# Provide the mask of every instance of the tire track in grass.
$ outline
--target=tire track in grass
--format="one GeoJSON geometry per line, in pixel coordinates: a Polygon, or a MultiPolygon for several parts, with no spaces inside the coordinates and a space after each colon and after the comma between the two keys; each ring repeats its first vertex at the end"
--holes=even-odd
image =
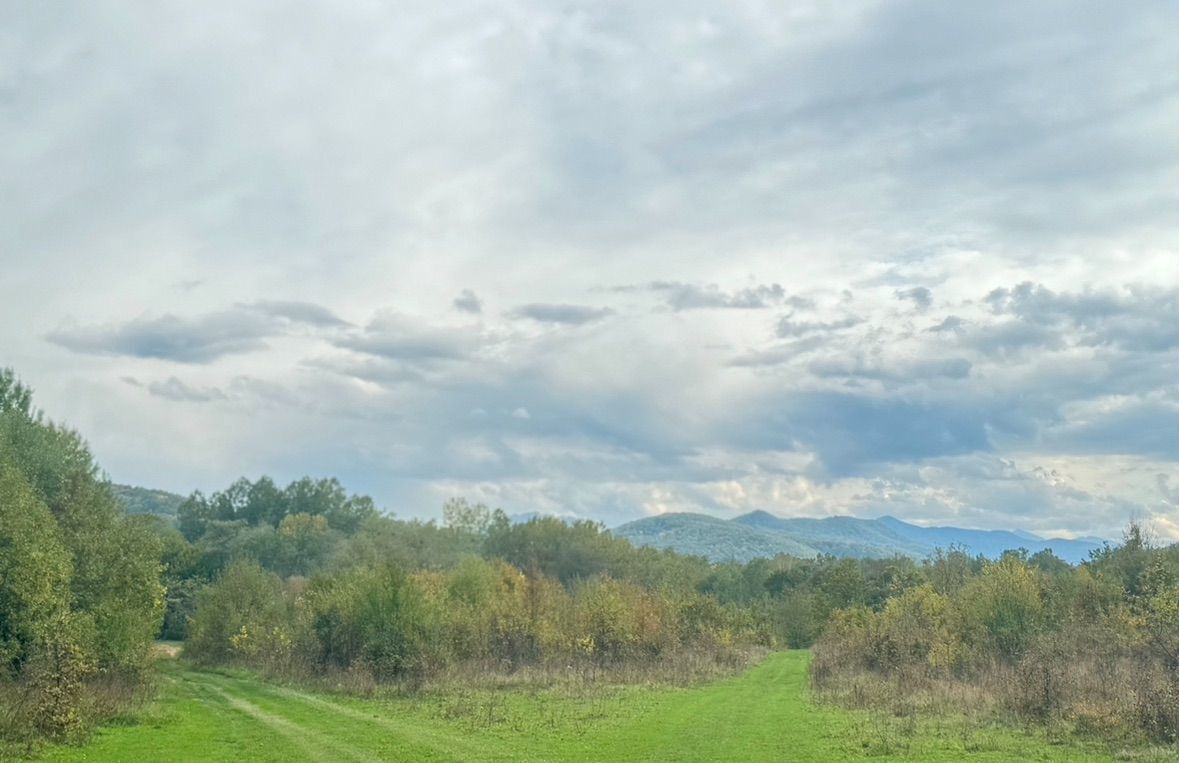
{"type": "Polygon", "coordinates": [[[428,731],[416,725],[402,724],[281,686],[214,673],[200,676],[203,680],[232,696],[240,697],[261,711],[286,722],[296,728],[316,733],[328,740],[349,732],[348,726],[352,724],[353,740],[365,739],[376,743],[378,751],[367,751],[354,744],[346,745],[371,760],[460,761],[486,758],[487,750],[451,732],[428,731]],[[329,731],[313,731],[313,725],[322,728],[326,721],[329,726],[329,731]],[[330,726],[333,717],[347,722],[330,726]],[[354,727],[357,721],[366,725],[366,731],[354,727]],[[371,731],[384,732],[375,738],[371,731]],[[307,711],[313,717],[299,717],[307,714],[299,711],[307,711]],[[395,749],[383,749],[392,745],[395,749]]]}
{"type": "Polygon", "coordinates": [[[222,687],[212,686],[213,690],[225,699],[231,708],[253,719],[307,752],[312,760],[328,763],[332,761],[347,760],[357,763],[383,763],[386,759],[371,755],[353,745],[300,725],[280,716],[268,712],[252,702],[230,693],[222,687]]]}
{"type": "Polygon", "coordinates": [[[359,710],[337,701],[309,694],[287,687],[271,687],[274,694],[352,720],[377,726],[448,757],[457,756],[457,760],[472,760],[489,754],[488,747],[456,734],[454,729],[431,729],[420,725],[412,726],[406,723],[399,723],[389,718],[373,713],[359,710]]]}

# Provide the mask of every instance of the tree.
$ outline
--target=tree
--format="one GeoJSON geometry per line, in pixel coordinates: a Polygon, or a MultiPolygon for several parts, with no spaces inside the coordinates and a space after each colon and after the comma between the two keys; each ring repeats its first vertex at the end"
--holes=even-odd
{"type": "Polygon", "coordinates": [[[458,531],[480,536],[487,534],[492,522],[492,511],[482,503],[472,504],[464,497],[455,497],[447,500],[443,506],[443,516],[445,525],[458,531]]]}
{"type": "Polygon", "coordinates": [[[81,437],[71,430],[48,421],[32,405],[32,393],[8,370],[0,370],[0,693],[9,693],[8,682],[18,681],[30,695],[29,727],[44,735],[65,736],[82,727],[88,676],[94,672],[137,679],[146,665],[148,648],[158,631],[164,608],[157,537],[137,520],[127,518],[81,437]]]}
{"type": "Polygon", "coordinates": [[[0,386],[0,461],[19,471],[35,496],[48,510],[54,522],[40,529],[44,538],[56,534],[71,559],[72,573],[68,578],[70,606],[84,639],[82,648],[104,670],[136,670],[143,665],[152,639],[156,636],[163,611],[163,592],[160,582],[159,548],[154,535],[128,519],[116,501],[108,483],[102,477],[83,439],[73,431],[46,421],[32,408],[30,391],[12,379],[9,371],[0,386]]]}
{"type": "Polygon", "coordinates": [[[21,474],[11,465],[0,462],[0,675],[16,673],[35,650],[47,641],[56,620],[69,610],[69,583],[72,572],[71,562],[49,510],[38,498],[21,474]]]}
{"type": "Polygon", "coordinates": [[[0,371],[0,414],[11,412],[28,419],[35,419],[39,416],[32,407],[32,391],[18,380],[13,371],[3,367],[0,371]]]}

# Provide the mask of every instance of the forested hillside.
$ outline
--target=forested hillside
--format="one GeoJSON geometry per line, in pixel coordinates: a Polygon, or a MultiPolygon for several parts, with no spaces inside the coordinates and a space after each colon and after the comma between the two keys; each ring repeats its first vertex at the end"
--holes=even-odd
{"type": "Polygon", "coordinates": [[[158,516],[168,519],[175,519],[180,506],[185,500],[183,496],[161,490],[113,483],[109,486],[116,499],[128,514],[146,514],[158,516]]]}
{"type": "Polygon", "coordinates": [[[615,528],[614,533],[635,543],[705,557],[711,560],[744,562],[778,553],[807,557],[823,554],[854,558],[886,558],[899,555],[922,559],[941,549],[956,548],[970,554],[997,560],[1004,552],[1021,549],[1034,553],[1046,550],[1071,563],[1078,563],[1103,546],[1097,539],[1047,539],[1025,532],[975,530],[951,527],[921,527],[890,517],[867,519],[844,516],[821,518],[778,517],[763,511],[756,511],[728,520],[699,514],[675,513],[643,518],[615,528]]]}

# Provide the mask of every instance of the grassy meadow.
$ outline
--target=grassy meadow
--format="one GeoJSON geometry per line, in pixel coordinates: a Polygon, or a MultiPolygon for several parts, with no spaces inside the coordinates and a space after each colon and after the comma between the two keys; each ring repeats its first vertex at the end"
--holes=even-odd
{"type": "Polygon", "coordinates": [[[584,691],[545,689],[426,690],[409,698],[366,699],[306,691],[261,681],[248,672],[196,670],[175,659],[161,660],[159,696],[134,718],[100,729],[84,747],[48,747],[40,759],[64,763],[75,761],[322,761],[826,761],[855,760],[1100,761],[1113,759],[1097,747],[1052,743],[1043,733],[981,728],[965,719],[912,723],[814,705],[808,700],[807,651],[776,653],[739,676],[689,688],[592,685],[584,691]]]}

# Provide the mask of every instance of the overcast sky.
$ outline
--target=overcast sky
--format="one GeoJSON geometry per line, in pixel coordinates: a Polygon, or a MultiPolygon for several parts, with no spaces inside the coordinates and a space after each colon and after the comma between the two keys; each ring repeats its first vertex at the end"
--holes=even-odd
{"type": "Polygon", "coordinates": [[[36,389],[41,407],[80,430],[113,480],[184,492],[219,489],[237,477],[332,475],[400,516],[437,516],[443,499],[459,494],[516,512],[541,511],[619,522],[659,512],[893,515],[920,522],[1114,537],[1131,516],[1150,520],[1163,535],[1179,535],[1179,7],[1173,2],[545,2],[0,2],[0,358],[36,389]]]}

